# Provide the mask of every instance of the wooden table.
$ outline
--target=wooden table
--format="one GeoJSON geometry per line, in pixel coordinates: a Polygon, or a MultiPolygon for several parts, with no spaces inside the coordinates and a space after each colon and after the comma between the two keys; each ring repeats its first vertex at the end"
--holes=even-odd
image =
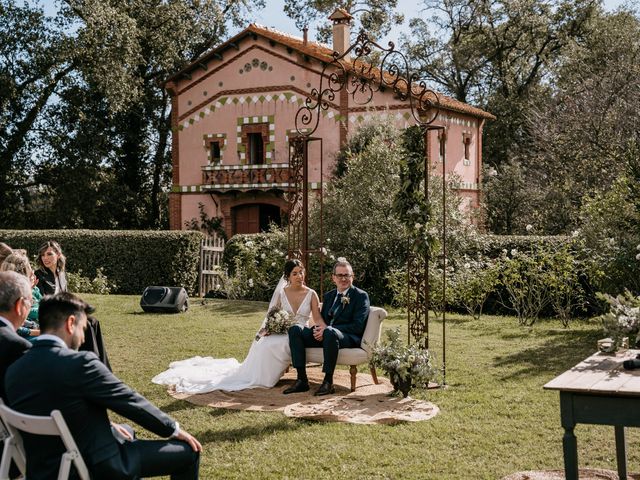
{"type": "Polygon", "coordinates": [[[624,370],[622,364],[623,360],[635,358],[640,350],[628,350],[614,354],[596,353],[554,379],[545,385],[544,389],[560,390],[561,425],[564,429],[563,444],[565,478],[569,480],[578,480],[577,440],[574,434],[574,428],[578,423],[612,425],[615,432],[617,464],[619,479],[627,479],[626,462],[626,449],[624,433],[624,426],[640,427],[640,369],[632,370],[624,370]]]}

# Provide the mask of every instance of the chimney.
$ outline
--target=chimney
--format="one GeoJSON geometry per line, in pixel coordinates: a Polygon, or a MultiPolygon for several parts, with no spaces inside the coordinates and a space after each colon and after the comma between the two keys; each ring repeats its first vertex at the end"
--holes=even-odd
{"type": "Polygon", "coordinates": [[[306,25],[303,29],[303,45],[306,46],[307,46],[308,42],[308,28],[306,25]]]}
{"type": "Polygon", "coordinates": [[[343,8],[338,8],[333,12],[329,18],[333,24],[333,50],[337,52],[341,55],[345,53],[345,51],[349,49],[350,45],[350,22],[353,17],[343,8]]]}

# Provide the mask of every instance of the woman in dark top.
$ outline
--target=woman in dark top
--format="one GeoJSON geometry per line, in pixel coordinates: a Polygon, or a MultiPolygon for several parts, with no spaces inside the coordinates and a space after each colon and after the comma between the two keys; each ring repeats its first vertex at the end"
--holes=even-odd
{"type": "Polygon", "coordinates": [[[38,287],[43,296],[67,291],[67,283],[65,271],[66,259],[61,250],[60,245],[56,242],[51,240],[44,243],[40,248],[38,252],[37,264],[40,268],[35,273],[38,280],[38,287]]]}
{"type": "MultiPolygon", "coordinates": [[[[38,280],[37,285],[43,296],[67,291],[67,281],[65,272],[66,258],[63,254],[60,245],[55,241],[51,240],[44,243],[40,248],[38,254],[37,262],[40,267],[35,273],[38,280]]],[[[110,364],[104,344],[99,321],[92,316],[88,316],[87,329],[85,333],[85,339],[84,343],[80,345],[79,350],[90,351],[94,352],[103,363],[111,370],[110,364]]]]}

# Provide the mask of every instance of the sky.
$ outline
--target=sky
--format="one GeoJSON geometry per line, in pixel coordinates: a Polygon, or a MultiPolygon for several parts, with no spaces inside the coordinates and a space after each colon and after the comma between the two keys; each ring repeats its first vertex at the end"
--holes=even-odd
{"type": "MultiPolygon", "coordinates": [[[[266,7],[261,11],[257,11],[249,21],[261,24],[261,25],[275,28],[285,33],[301,37],[303,33],[297,29],[293,21],[283,13],[284,7],[284,0],[266,0],[266,7]]],[[[385,46],[388,41],[393,41],[398,44],[402,33],[410,33],[408,26],[409,19],[423,15],[423,2],[419,0],[398,0],[398,10],[405,15],[405,21],[403,25],[395,27],[385,38],[379,40],[379,44],[385,46]]],[[[605,9],[611,11],[615,9],[626,2],[638,2],[638,0],[604,0],[605,9]]],[[[41,0],[46,12],[54,13],[56,0],[41,0]]],[[[309,39],[315,39],[316,32],[313,25],[309,25],[309,39]]],[[[230,37],[238,33],[240,29],[234,28],[229,31],[230,37]]]]}
{"type": "MultiPolygon", "coordinates": [[[[266,0],[267,7],[262,11],[256,13],[255,17],[252,21],[268,27],[273,27],[283,32],[296,36],[302,36],[302,32],[297,29],[293,21],[283,13],[284,4],[284,0],[266,0]]],[[[425,14],[420,11],[424,8],[422,0],[398,0],[398,11],[404,14],[405,20],[404,24],[393,29],[388,36],[382,39],[379,44],[385,46],[387,41],[393,41],[398,45],[401,33],[409,34],[410,32],[408,25],[408,20],[425,14]]],[[[604,6],[606,10],[611,11],[623,4],[628,0],[604,0],[604,6]]],[[[310,26],[309,33],[309,38],[314,39],[316,33],[312,25],[310,26]]],[[[236,29],[230,32],[233,36],[240,30],[236,29]]]]}

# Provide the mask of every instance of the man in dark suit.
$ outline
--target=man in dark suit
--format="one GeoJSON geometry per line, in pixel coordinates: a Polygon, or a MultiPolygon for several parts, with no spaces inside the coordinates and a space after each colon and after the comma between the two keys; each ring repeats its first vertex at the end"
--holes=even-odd
{"type": "Polygon", "coordinates": [[[297,371],[297,381],[290,387],[282,392],[286,394],[309,391],[309,386],[306,373],[306,347],[322,347],[324,356],[323,369],[325,376],[321,385],[315,394],[319,396],[334,393],[333,376],[340,348],[352,348],[360,346],[369,313],[370,304],[368,294],[364,291],[353,286],[353,270],[350,264],[341,257],[334,266],[332,278],[337,288],[328,292],[324,295],[321,313],[323,323],[312,328],[295,326],[289,329],[289,341],[292,358],[292,365],[297,371]]]}
{"type": "Polygon", "coordinates": [[[0,398],[5,399],[4,379],[8,367],[32,346],[28,341],[17,334],[17,330],[26,319],[31,308],[31,290],[29,282],[24,276],[12,271],[0,272],[0,398]]]}
{"type": "MultiPolygon", "coordinates": [[[[10,366],[5,379],[6,395],[10,406],[19,412],[35,415],[47,415],[54,409],[60,410],[75,440],[93,479],[115,480],[168,475],[173,479],[197,479],[201,445],[195,438],[179,427],[177,422],[165,414],[114,376],[93,352],[76,351],[83,340],[87,322],[87,315],[92,309],[81,299],[69,293],[59,293],[42,299],[39,309],[39,318],[42,333],[28,353],[10,366]],[[153,440],[117,441],[113,435],[107,413],[108,408],[162,437],[172,437],[168,440],[153,440]]],[[[55,478],[63,448],[61,441],[54,437],[33,436],[25,433],[23,437],[27,458],[27,472],[30,480],[55,478]]]]}
{"type": "MultiPolygon", "coordinates": [[[[9,366],[31,347],[31,343],[17,334],[17,330],[27,318],[32,305],[31,287],[27,277],[12,271],[0,272],[0,398],[6,402],[4,383],[5,374],[9,366]]],[[[16,466],[12,465],[10,471],[10,478],[16,478],[21,475],[16,466]]]]}

